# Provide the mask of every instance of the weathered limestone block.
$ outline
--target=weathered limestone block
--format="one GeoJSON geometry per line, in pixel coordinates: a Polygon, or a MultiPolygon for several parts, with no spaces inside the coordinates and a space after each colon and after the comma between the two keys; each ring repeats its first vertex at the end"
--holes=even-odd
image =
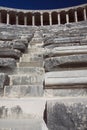
{"type": "Polygon", "coordinates": [[[33,61],[34,62],[38,62],[43,61],[43,56],[38,54],[39,55],[35,54],[25,54],[20,58],[20,62],[29,62],[33,61]]]}
{"type": "Polygon", "coordinates": [[[5,42],[1,41],[0,42],[0,48],[10,48],[19,50],[23,52],[27,49],[26,48],[25,44],[21,43],[20,45],[20,42],[8,41],[3,41],[5,42]]]}
{"type": "Polygon", "coordinates": [[[41,85],[43,82],[43,76],[38,75],[40,76],[33,74],[28,75],[24,74],[26,75],[22,74],[24,75],[12,75],[10,76],[11,84],[12,85],[41,85]]]}
{"type": "Polygon", "coordinates": [[[28,40],[26,39],[16,39],[14,40],[13,41],[13,42],[18,43],[22,44],[21,43],[25,44],[26,48],[28,45],[28,40]]]}
{"type": "Polygon", "coordinates": [[[15,74],[34,74],[43,75],[44,73],[44,68],[38,67],[17,67],[13,69],[6,68],[4,69],[5,68],[0,69],[0,73],[6,73],[10,75],[15,74]]]}
{"type": "Polygon", "coordinates": [[[77,37],[79,36],[73,37],[63,37],[65,36],[61,37],[58,38],[58,36],[54,37],[50,37],[46,39],[48,40],[45,40],[45,42],[44,46],[51,44],[55,43],[53,44],[57,43],[56,44],[62,43],[60,44],[65,43],[80,43],[84,38],[85,40],[85,36],[81,36],[77,37]]]}
{"type": "Polygon", "coordinates": [[[8,75],[4,74],[5,73],[0,73],[0,88],[4,88],[5,85],[9,85],[9,79],[8,75]]]}
{"type": "Polygon", "coordinates": [[[79,67],[83,67],[87,66],[87,54],[80,54],[76,55],[69,55],[65,56],[55,57],[47,58],[45,61],[45,65],[44,63],[45,69],[46,71],[50,71],[55,70],[62,68],[68,68],[79,67]]]}
{"type": "Polygon", "coordinates": [[[48,129],[53,130],[86,130],[87,128],[87,98],[67,98],[69,99],[62,98],[64,99],[51,100],[47,101],[46,113],[45,114],[45,119],[47,123],[48,129]]]}
{"type": "Polygon", "coordinates": [[[15,68],[16,67],[16,63],[15,59],[11,58],[0,58],[0,67],[4,68],[2,67],[6,68],[4,67],[11,68],[15,68]]]}
{"type": "Polygon", "coordinates": [[[21,52],[19,50],[13,49],[4,48],[0,48],[0,57],[4,58],[8,57],[12,58],[19,59],[21,55],[21,52]]]}
{"type": "Polygon", "coordinates": [[[18,67],[33,67],[31,66],[36,67],[43,67],[43,62],[41,61],[37,62],[39,61],[34,62],[36,61],[31,61],[29,62],[25,61],[27,62],[22,62],[18,63],[18,67]]]}
{"type": "Polygon", "coordinates": [[[14,97],[12,98],[17,97],[21,97],[19,98],[24,97],[29,97],[33,96],[31,97],[35,96],[35,97],[39,96],[43,96],[43,86],[41,85],[17,85],[13,86],[5,86],[4,91],[4,96],[9,97],[14,97]]]}
{"type": "Polygon", "coordinates": [[[15,34],[10,32],[10,30],[8,31],[6,30],[5,32],[3,28],[1,33],[1,26],[0,28],[0,39],[3,40],[12,40],[16,38],[18,38],[18,36],[16,32],[15,34]]]}
{"type": "MultiPolygon", "coordinates": [[[[87,96],[87,88],[83,88],[85,87],[84,86],[83,84],[81,89],[80,87],[82,86],[79,87],[79,84],[78,87],[79,88],[75,88],[74,86],[74,89],[71,85],[70,88],[66,89],[68,88],[65,86],[63,86],[60,88],[59,89],[57,85],[54,90],[54,86],[50,86],[50,89],[47,88],[46,90],[46,86],[44,92],[44,96],[49,97],[77,97],[81,96],[79,97],[83,96],[87,96]],[[71,89],[71,87],[72,87],[72,88],[71,89]],[[62,89],[61,90],[61,88],[62,88],[62,89]]],[[[86,87],[87,87],[87,85],[85,85],[86,87]]]]}
{"type": "Polygon", "coordinates": [[[60,47],[56,47],[52,49],[46,49],[45,53],[43,54],[44,56],[44,58],[49,57],[53,57],[63,55],[61,56],[66,55],[80,54],[87,54],[87,46],[85,45],[83,46],[74,46],[60,47]]]}
{"type": "Polygon", "coordinates": [[[87,70],[72,70],[74,71],[70,70],[72,71],[65,71],[53,72],[49,72],[45,74],[45,81],[44,82],[45,88],[52,88],[50,89],[57,88],[83,88],[87,87],[87,70]]]}

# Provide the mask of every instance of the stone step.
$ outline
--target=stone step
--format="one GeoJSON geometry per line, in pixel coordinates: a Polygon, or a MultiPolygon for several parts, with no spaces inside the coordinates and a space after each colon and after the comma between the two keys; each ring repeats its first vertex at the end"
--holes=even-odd
{"type": "Polygon", "coordinates": [[[85,45],[83,46],[74,46],[60,47],[56,47],[53,49],[49,49],[45,52],[47,53],[44,53],[44,57],[51,57],[63,55],[67,55],[78,54],[87,54],[87,46],[85,45]]]}
{"type": "Polygon", "coordinates": [[[61,71],[57,72],[59,71],[55,72],[49,72],[45,74],[45,83],[44,81],[45,87],[52,89],[55,88],[57,89],[58,88],[62,89],[61,88],[65,89],[68,88],[68,89],[73,88],[80,88],[78,89],[83,88],[87,88],[87,70],[70,70],[72,71],[66,70],[68,71],[61,71]]]}
{"type": "Polygon", "coordinates": [[[44,52],[44,48],[34,47],[28,47],[28,53],[33,54],[31,53],[39,54],[40,52],[40,54],[44,52]]]}
{"type": "Polygon", "coordinates": [[[24,75],[20,74],[22,75],[9,75],[10,79],[10,85],[42,85],[43,83],[43,76],[41,76],[37,74],[32,74],[28,75],[24,74],[26,75],[22,74],[24,75]]]}
{"type": "Polygon", "coordinates": [[[8,58],[6,57],[10,58],[19,59],[21,55],[21,52],[19,50],[13,49],[4,48],[0,48],[0,57],[3,58],[8,58]]]}
{"type": "Polygon", "coordinates": [[[33,98],[35,97],[33,97],[29,98],[31,97],[27,98],[10,98],[4,97],[6,98],[1,98],[0,101],[0,118],[7,119],[24,119],[28,118],[26,119],[34,118],[32,119],[37,118],[43,119],[44,109],[45,109],[46,99],[45,99],[38,97],[33,98]]]}
{"type": "Polygon", "coordinates": [[[47,71],[55,71],[56,69],[56,71],[61,68],[64,69],[65,68],[69,69],[70,68],[78,68],[87,67],[87,54],[75,54],[77,55],[72,55],[60,56],[48,58],[46,59],[44,64],[46,72],[47,71]]]}
{"type": "Polygon", "coordinates": [[[81,97],[87,96],[87,88],[83,88],[82,86],[82,88],[78,87],[79,88],[74,88],[72,87],[71,89],[71,85],[69,89],[68,87],[68,89],[64,86],[60,88],[56,87],[54,90],[54,87],[51,86],[50,89],[46,88],[44,90],[44,97],[52,97],[50,98],[56,97],[54,98],[59,97],[61,98],[66,97],[79,97],[83,96],[81,97]],[[61,88],[62,88],[62,89],[61,90],[61,88]]]}
{"type": "Polygon", "coordinates": [[[64,88],[68,89],[69,88],[74,88],[72,89],[77,88],[87,88],[87,77],[72,77],[68,78],[70,77],[66,78],[56,78],[58,77],[53,78],[49,77],[51,78],[45,78],[45,83],[44,83],[46,88],[58,88],[56,89],[60,88],[60,89],[64,88]]]}
{"type": "Polygon", "coordinates": [[[15,85],[11,86],[5,86],[4,91],[4,95],[5,97],[16,98],[30,97],[36,97],[43,96],[43,85],[15,85]]]}
{"type": "Polygon", "coordinates": [[[44,68],[38,67],[17,67],[19,68],[15,68],[11,70],[9,69],[0,69],[0,73],[5,73],[10,75],[15,74],[34,74],[43,75],[44,73],[44,68]]]}
{"type": "Polygon", "coordinates": [[[36,61],[34,62],[39,61],[37,62],[43,61],[43,57],[39,56],[35,55],[37,56],[32,55],[34,56],[30,55],[26,55],[28,54],[24,55],[24,56],[20,58],[20,62],[29,62],[34,61],[32,62],[36,61]]]}
{"type": "Polygon", "coordinates": [[[33,67],[31,66],[36,67],[43,67],[43,62],[42,61],[38,62],[30,61],[32,62],[23,62],[17,63],[17,67],[33,67]]]}
{"type": "Polygon", "coordinates": [[[48,129],[43,119],[41,119],[36,117],[32,118],[34,117],[30,117],[29,119],[7,119],[9,120],[6,119],[2,120],[1,118],[0,123],[0,130],[48,130],[48,129]]]}

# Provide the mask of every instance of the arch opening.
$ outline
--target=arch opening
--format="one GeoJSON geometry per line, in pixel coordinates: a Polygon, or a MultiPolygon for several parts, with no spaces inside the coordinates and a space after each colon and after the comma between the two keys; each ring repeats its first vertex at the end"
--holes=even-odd
{"type": "Polygon", "coordinates": [[[12,25],[15,25],[16,23],[16,16],[15,12],[10,12],[9,15],[10,15],[9,19],[9,23],[12,25]]]}
{"type": "Polygon", "coordinates": [[[73,11],[72,9],[68,11],[69,17],[69,22],[75,22],[75,16],[74,9],[73,11]]]}
{"type": "Polygon", "coordinates": [[[7,12],[4,10],[2,10],[1,13],[1,23],[5,23],[6,25],[7,21],[7,12]]]}
{"type": "Polygon", "coordinates": [[[84,15],[83,8],[78,8],[77,11],[77,15],[78,21],[83,21],[84,19],[84,15]]]}
{"type": "Polygon", "coordinates": [[[24,25],[24,13],[20,12],[18,15],[18,24],[20,25],[24,25]]]}
{"type": "Polygon", "coordinates": [[[40,13],[36,13],[34,14],[35,18],[35,24],[36,26],[40,26],[41,24],[40,15],[41,17],[40,13]]]}
{"type": "Polygon", "coordinates": [[[32,25],[32,13],[29,13],[25,16],[27,16],[27,25],[32,25]]]}
{"type": "Polygon", "coordinates": [[[52,12],[52,24],[58,24],[58,13],[56,12],[52,12]]]}
{"type": "Polygon", "coordinates": [[[63,12],[60,12],[60,18],[61,24],[65,24],[66,22],[66,15],[65,11],[61,11],[63,12]]]}
{"type": "Polygon", "coordinates": [[[50,25],[49,22],[49,13],[43,13],[43,25],[50,25]]]}

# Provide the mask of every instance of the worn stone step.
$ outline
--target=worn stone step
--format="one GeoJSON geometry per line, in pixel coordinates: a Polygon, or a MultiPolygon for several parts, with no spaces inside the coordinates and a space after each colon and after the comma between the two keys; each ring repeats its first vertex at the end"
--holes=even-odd
{"type": "Polygon", "coordinates": [[[34,61],[32,62],[36,61],[40,61],[38,62],[43,61],[43,57],[39,55],[31,55],[25,54],[27,55],[22,55],[24,56],[20,58],[20,62],[29,62],[34,61]]]}
{"type": "Polygon", "coordinates": [[[63,69],[64,68],[69,68],[67,69],[72,68],[76,68],[87,67],[87,54],[76,54],[78,55],[74,55],[60,56],[48,58],[45,60],[45,69],[46,71],[50,71],[57,70],[61,68],[63,69]]]}
{"type": "Polygon", "coordinates": [[[45,54],[44,52],[44,57],[51,57],[63,55],[67,55],[78,54],[87,54],[87,46],[85,45],[83,46],[74,46],[60,47],[55,47],[54,49],[50,49],[46,50],[45,54]]]}
{"type": "Polygon", "coordinates": [[[45,77],[45,83],[44,83],[46,88],[58,88],[56,89],[61,88],[62,89],[63,88],[67,88],[65,89],[70,88],[87,88],[87,77],[72,77],[68,78],[70,77],[66,78],[60,78],[54,77],[56,78],[48,78],[46,79],[45,77]]]}
{"type": "Polygon", "coordinates": [[[17,98],[30,97],[36,97],[43,96],[43,85],[15,85],[11,86],[5,86],[4,91],[4,96],[6,97],[15,98],[19,97],[17,98]]]}
{"type": "Polygon", "coordinates": [[[8,68],[15,68],[16,66],[16,60],[13,58],[0,58],[0,69],[5,68],[3,69],[8,68]]]}
{"type": "Polygon", "coordinates": [[[45,74],[45,80],[44,85],[45,83],[45,88],[49,88],[52,89],[54,88],[59,89],[57,88],[61,89],[61,88],[65,89],[69,88],[67,89],[74,88],[79,88],[79,89],[83,88],[87,88],[87,81],[86,83],[87,77],[87,70],[70,70],[72,71],[66,70],[68,71],[61,71],[57,72],[59,71],[55,72],[49,72],[45,74]]]}
{"type": "Polygon", "coordinates": [[[39,62],[35,61],[37,62],[32,61],[30,62],[21,62],[17,64],[17,67],[33,67],[31,66],[36,67],[43,67],[43,62],[41,61],[39,62]]]}
{"type": "Polygon", "coordinates": [[[9,75],[10,79],[10,85],[42,85],[43,83],[43,76],[41,76],[37,74],[33,74],[25,75],[27,74],[23,75],[25,74],[21,75],[9,75]]]}
{"type": "Polygon", "coordinates": [[[19,59],[21,55],[21,52],[19,50],[13,49],[4,48],[0,48],[0,57],[3,58],[8,58],[6,57],[11,58],[19,59]]]}
{"type": "Polygon", "coordinates": [[[44,68],[38,67],[19,67],[12,69],[12,70],[7,68],[7,69],[2,68],[1,70],[0,68],[0,73],[5,73],[10,75],[15,74],[35,74],[42,75],[46,72],[44,72],[44,68]]]}
{"type": "Polygon", "coordinates": [[[37,117],[32,118],[34,117],[33,116],[28,119],[8,119],[8,120],[6,119],[2,120],[1,118],[0,122],[0,130],[48,130],[48,129],[43,119],[41,119],[37,117]]]}
{"type": "Polygon", "coordinates": [[[28,53],[32,54],[32,53],[36,54],[40,54],[44,52],[44,48],[34,47],[28,47],[28,51],[27,49],[28,53]]]}
{"type": "Polygon", "coordinates": [[[4,97],[6,98],[1,98],[0,101],[0,118],[3,119],[1,118],[6,119],[24,119],[28,118],[27,119],[31,118],[35,119],[33,118],[38,118],[43,119],[43,115],[45,107],[46,101],[46,100],[39,97],[35,97],[35,98],[33,97],[29,98],[31,97],[27,98],[10,98],[4,97]]]}
{"type": "Polygon", "coordinates": [[[84,96],[87,96],[87,87],[84,88],[84,87],[81,88],[81,87],[75,88],[75,87],[74,88],[70,86],[70,87],[68,87],[68,90],[66,86],[62,86],[61,88],[55,87],[55,89],[54,89],[54,86],[53,87],[51,86],[50,89],[49,89],[45,87],[45,89],[44,89],[44,97],[51,97],[52,98],[54,97],[56,98],[56,97],[60,97],[61,99],[62,97],[81,97],[81,96],[84,97],[84,96]],[[62,89],[61,89],[62,88],[62,89]]]}

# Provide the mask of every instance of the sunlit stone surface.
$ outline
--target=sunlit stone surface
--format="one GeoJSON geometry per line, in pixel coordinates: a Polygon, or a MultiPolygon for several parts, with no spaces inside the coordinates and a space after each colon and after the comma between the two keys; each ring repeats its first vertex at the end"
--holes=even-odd
{"type": "Polygon", "coordinates": [[[62,130],[87,130],[87,4],[75,7],[63,9],[53,10],[46,10],[48,11],[40,10],[26,10],[12,9],[0,7],[0,130],[62,130]]]}

